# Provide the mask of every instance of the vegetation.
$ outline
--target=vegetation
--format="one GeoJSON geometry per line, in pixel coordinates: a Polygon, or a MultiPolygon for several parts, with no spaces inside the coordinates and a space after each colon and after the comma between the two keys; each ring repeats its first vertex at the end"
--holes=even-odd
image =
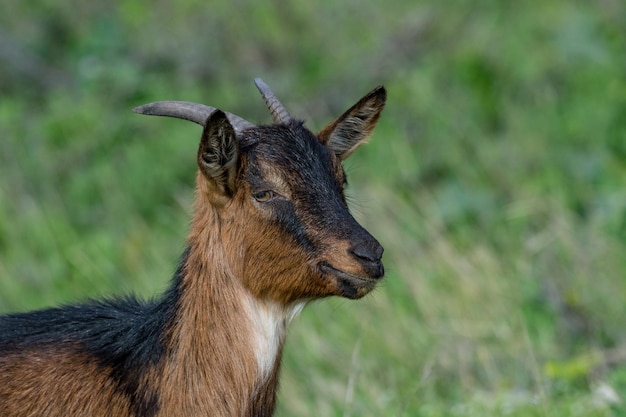
{"type": "Polygon", "coordinates": [[[182,99],[215,105],[261,123],[270,119],[251,79],[263,76],[291,111],[318,129],[377,84],[386,84],[389,102],[370,145],[360,150],[349,163],[350,191],[357,216],[386,247],[387,278],[378,292],[362,301],[326,300],[310,306],[292,326],[283,363],[279,416],[626,416],[626,59],[625,3],[615,0],[592,2],[506,2],[344,1],[316,2],[240,1],[215,4],[193,0],[175,2],[43,0],[14,2],[0,16],[0,312],[19,311],[131,291],[153,297],[165,288],[183,248],[192,197],[198,127],[179,121],[138,117],[128,110],[135,105],[162,99],[182,99]]]}

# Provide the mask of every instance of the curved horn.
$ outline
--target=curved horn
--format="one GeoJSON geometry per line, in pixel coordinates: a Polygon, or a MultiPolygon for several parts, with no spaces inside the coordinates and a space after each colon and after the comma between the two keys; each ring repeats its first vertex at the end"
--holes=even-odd
{"type": "MultiPolygon", "coordinates": [[[[159,101],[146,104],[133,108],[132,111],[136,113],[147,115],[164,116],[177,118],[194,122],[202,126],[204,126],[210,114],[214,112],[217,108],[196,103],[180,101],[159,101]]],[[[231,113],[225,112],[229,121],[237,133],[254,126],[253,124],[238,116],[231,113]]]]}
{"type": "Polygon", "coordinates": [[[276,97],[268,85],[263,82],[260,78],[255,78],[255,84],[262,95],[264,100],[270,111],[273,119],[275,123],[286,123],[291,120],[291,116],[284,106],[280,102],[276,97]]]}

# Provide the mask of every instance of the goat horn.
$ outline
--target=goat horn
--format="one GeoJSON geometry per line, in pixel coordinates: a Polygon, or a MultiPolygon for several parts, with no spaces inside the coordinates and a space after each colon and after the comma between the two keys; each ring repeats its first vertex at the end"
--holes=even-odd
{"type": "Polygon", "coordinates": [[[273,119],[275,123],[286,123],[291,120],[291,116],[284,106],[280,102],[267,84],[266,84],[259,78],[255,78],[254,82],[258,89],[261,93],[265,102],[269,109],[271,113],[273,119]]]}
{"type": "MultiPolygon", "coordinates": [[[[147,115],[164,116],[177,118],[194,122],[202,126],[204,126],[210,114],[214,112],[217,108],[196,103],[180,101],[159,101],[146,104],[133,108],[132,111],[136,113],[147,115]]],[[[231,113],[225,112],[236,133],[238,133],[255,125],[238,116],[231,113]]]]}

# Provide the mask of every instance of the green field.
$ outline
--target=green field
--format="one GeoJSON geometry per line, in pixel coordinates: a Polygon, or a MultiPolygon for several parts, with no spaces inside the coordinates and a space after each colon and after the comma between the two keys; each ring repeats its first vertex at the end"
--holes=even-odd
{"type": "Polygon", "coordinates": [[[176,2],[45,0],[0,5],[0,312],[20,311],[133,291],[149,298],[164,290],[182,251],[191,211],[199,127],[180,121],[136,116],[129,108],[149,101],[172,99],[205,102],[257,122],[269,122],[269,115],[251,80],[263,76],[290,110],[316,131],[379,83],[388,88],[388,104],[370,143],[348,160],[349,190],[354,215],[385,245],[386,280],[376,292],[360,301],[326,300],[310,305],[291,326],[284,357],[278,416],[626,416],[626,4],[622,1],[435,1],[223,2],[180,0],[176,2]]]}

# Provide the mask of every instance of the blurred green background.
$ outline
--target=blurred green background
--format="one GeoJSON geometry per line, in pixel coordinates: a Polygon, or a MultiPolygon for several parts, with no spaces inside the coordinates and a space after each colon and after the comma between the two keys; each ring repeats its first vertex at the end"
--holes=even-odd
{"type": "Polygon", "coordinates": [[[310,306],[292,326],[285,353],[278,416],[626,416],[626,5],[622,0],[582,1],[424,1],[418,0],[297,2],[236,0],[218,3],[194,0],[90,2],[74,0],[5,1],[0,7],[0,312],[19,311],[132,291],[149,297],[160,293],[166,287],[183,247],[190,215],[199,127],[182,121],[135,116],[129,108],[153,100],[174,99],[204,102],[241,115],[254,122],[269,122],[269,115],[251,80],[263,76],[294,115],[306,119],[308,127],[318,130],[379,83],[388,87],[388,105],[370,143],[347,162],[354,213],[385,246],[386,280],[379,290],[362,301],[326,300],[310,306]]]}

